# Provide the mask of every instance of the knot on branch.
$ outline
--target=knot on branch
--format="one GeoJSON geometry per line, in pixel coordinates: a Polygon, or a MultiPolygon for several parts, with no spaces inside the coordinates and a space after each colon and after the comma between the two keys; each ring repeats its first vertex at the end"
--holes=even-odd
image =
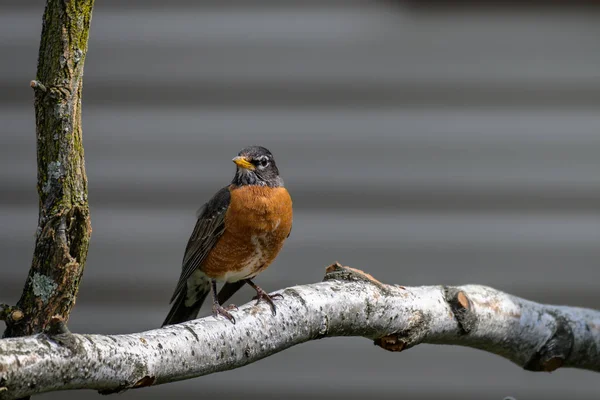
{"type": "Polygon", "coordinates": [[[374,345],[378,346],[386,350],[394,352],[399,352],[423,342],[430,328],[431,316],[425,313],[421,310],[415,310],[407,321],[408,326],[406,329],[383,336],[374,340],[374,345]]]}
{"type": "Polygon", "coordinates": [[[40,82],[36,80],[32,80],[30,83],[30,87],[37,91],[46,92],[47,92],[47,89],[45,85],[44,85],[40,82]]]}
{"type": "Polygon", "coordinates": [[[458,324],[462,333],[467,334],[473,330],[477,323],[477,319],[476,315],[473,311],[473,304],[464,291],[458,289],[454,287],[444,287],[445,300],[449,305],[458,324]]]}
{"type": "MultiPolygon", "coordinates": [[[[126,383],[121,384],[115,387],[102,389],[98,390],[98,393],[102,395],[108,395],[113,394],[122,393],[130,389],[135,389],[139,388],[153,386],[156,382],[156,377],[145,374],[147,372],[142,372],[143,376],[137,380],[126,383]]],[[[145,367],[140,366],[140,371],[145,371],[145,367]]]]}
{"type": "Polygon", "coordinates": [[[399,352],[403,350],[407,347],[407,343],[403,340],[396,334],[391,334],[374,340],[374,345],[378,346],[386,350],[394,352],[399,352]]]}
{"type": "Polygon", "coordinates": [[[59,315],[56,315],[51,318],[48,326],[46,330],[47,334],[52,337],[58,335],[71,334],[70,330],[67,328],[66,323],[63,317],[59,315]]]}
{"type": "Polygon", "coordinates": [[[143,387],[152,386],[156,380],[155,376],[150,376],[146,375],[137,381],[133,386],[133,388],[139,388],[143,387]]]}
{"type": "Polygon", "coordinates": [[[72,90],[68,86],[64,85],[46,85],[41,82],[37,80],[30,80],[30,87],[33,88],[36,93],[45,94],[49,94],[51,98],[56,99],[66,99],[72,96],[72,90]]]}
{"type": "Polygon", "coordinates": [[[24,316],[25,316],[22,310],[14,306],[10,306],[6,304],[0,304],[0,320],[4,321],[8,324],[13,324],[18,323],[23,320],[24,316]]]}
{"type": "Polygon", "coordinates": [[[134,389],[139,388],[151,386],[156,382],[156,377],[154,376],[145,375],[132,384],[125,384],[112,388],[102,389],[97,392],[101,395],[108,395],[113,394],[122,393],[130,389],[134,389]]]}
{"type": "Polygon", "coordinates": [[[26,320],[24,312],[19,308],[15,306],[10,306],[6,304],[0,304],[0,321],[5,321],[7,328],[2,337],[10,337],[10,333],[14,328],[22,325],[26,320]]]}
{"type": "Polygon", "coordinates": [[[532,356],[524,366],[524,370],[535,371],[540,371],[551,372],[561,367],[570,354],[572,350],[574,342],[573,332],[566,318],[553,312],[548,313],[554,318],[555,324],[555,329],[553,334],[532,356]]]}
{"type": "Polygon", "coordinates": [[[66,347],[74,353],[82,353],[84,350],[75,335],[73,335],[67,327],[65,319],[59,315],[55,315],[50,320],[45,330],[45,333],[49,339],[62,346],[66,347]]]}

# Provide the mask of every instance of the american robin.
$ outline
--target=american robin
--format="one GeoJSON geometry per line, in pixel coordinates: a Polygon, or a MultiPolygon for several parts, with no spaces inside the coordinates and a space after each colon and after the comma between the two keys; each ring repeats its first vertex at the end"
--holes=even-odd
{"type": "Polygon", "coordinates": [[[243,149],[233,160],[237,167],[232,183],[218,191],[197,213],[198,219],[185,251],[181,275],[171,301],[173,305],[163,324],[169,325],[195,319],[205,298],[212,291],[214,316],[222,315],[235,324],[235,318],[228,312],[236,306],[222,307],[223,303],[246,283],[257,291],[257,303],[263,300],[269,304],[275,316],[276,308],[273,299],[282,295],[269,295],[251,280],[269,266],[278,254],[291,231],[292,223],[292,201],[277,168],[273,155],[264,147],[252,146],[243,149]],[[221,290],[217,295],[217,282],[226,282],[221,290]]]}

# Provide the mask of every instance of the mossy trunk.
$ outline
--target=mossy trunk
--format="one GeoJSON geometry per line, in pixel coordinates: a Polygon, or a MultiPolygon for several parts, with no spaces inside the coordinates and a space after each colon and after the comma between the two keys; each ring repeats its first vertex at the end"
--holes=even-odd
{"type": "Polygon", "coordinates": [[[85,171],[81,121],[81,101],[84,64],[88,45],[88,37],[94,0],[48,0],[44,13],[36,80],[31,83],[35,93],[35,98],[39,207],[39,216],[35,247],[31,268],[21,297],[16,307],[23,313],[17,318],[7,318],[5,337],[30,335],[44,330],[53,316],[58,315],[67,320],[75,302],[86,259],[91,231],[87,194],[87,180],[85,171]]]}

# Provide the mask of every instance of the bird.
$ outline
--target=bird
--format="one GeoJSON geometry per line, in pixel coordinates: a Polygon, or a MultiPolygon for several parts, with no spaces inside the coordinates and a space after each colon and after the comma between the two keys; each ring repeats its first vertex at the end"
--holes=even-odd
{"type": "Polygon", "coordinates": [[[292,199],[284,184],[272,153],[266,148],[259,146],[250,146],[243,149],[232,160],[236,165],[235,175],[229,185],[221,189],[198,210],[196,223],[185,249],[180,277],[171,300],[172,306],[162,326],[176,324],[197,318],[201,305],[211,291],[213,301],[212,312],[215,317],[222,316],[235,324],[235,319],[230,312],[238,307],[234,305],[222,306],[230,297],[246,283],[256,291],[257,304],[262,300],[269,304],[272,314],[276,315],[275,299],[282,298],[281,294],[270,295],[254,283],[253,279],[273,262],[291,232],[293,218],[292,199]],[[224,282],[221,292],[217,293],[217,282],[224,282]]]}

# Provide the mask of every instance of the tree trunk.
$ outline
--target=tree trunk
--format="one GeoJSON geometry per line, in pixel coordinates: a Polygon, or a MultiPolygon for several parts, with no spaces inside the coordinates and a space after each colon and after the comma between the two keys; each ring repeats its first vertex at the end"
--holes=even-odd
{"type": "Polygon", "coordinates": [[[16,307],[4,315],[7,325],[4,337],[31,335],[44,330],[53,316],[57,315],[67,320],[75,302],[86,259],[91,231],[87,194],[87,180],[85,171],[81,121],[81,100],[84,63],[88,45],[88,36],[94,0],[48,0],[44,13],[36,80],[31,82],[35,97],[39,208],[39,217],[32,265],[21,297],[16,307]]]}

